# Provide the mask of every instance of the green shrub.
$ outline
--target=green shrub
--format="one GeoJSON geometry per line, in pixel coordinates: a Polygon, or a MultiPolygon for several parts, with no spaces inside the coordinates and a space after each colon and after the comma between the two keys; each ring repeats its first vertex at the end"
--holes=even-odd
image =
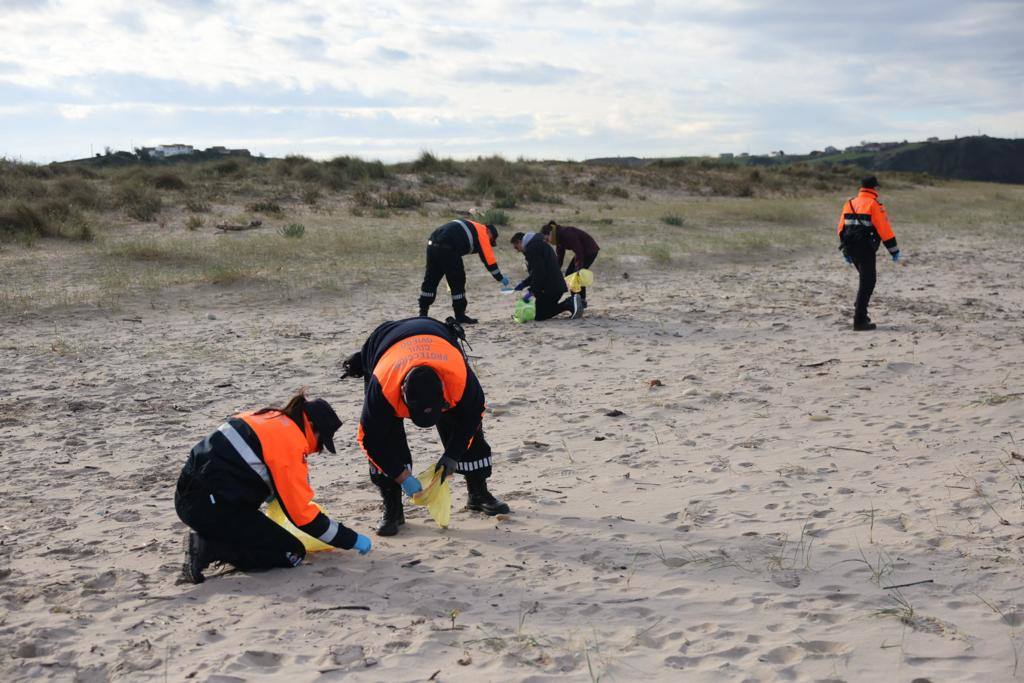
{"type": "Polygon", "coordinates": [[[514,196],[508,196],[506,197],[502,197],[497,199],[494,205],[495,209],[515,209],[517,206],[517,198],[514,196]]]}
{"type": "Polygon", "coordinates": [[[668,214],[661,217],[661,222],[662,222],[668,225],[678,227],[684,225],[685,219],[677,214],[668,214]]]}
{"type": "Polygon", "coordinates": [[[173,190],[178,191],[186,189],[187,185],[183,179],[173,172],[165,171],[156,174],[150,178],[150,182],[154,188],[164,190],[173,190]]]}
{"type": "Polygon", "coordinates": [[[486,224],[505,226],[510,223],[510,218],[502,209],[490,209],[485,212],[482,215],[479,222],[486,224]]]}
{"type": "Polygon", "coordinates": [[[386,203],[371,192],[364,189],[359,189],[352,193],[352,201],[355,208],[362,209],[383,210],[387,208],[386,203]]]}
{"type": "Polygon", "coordinates": [[[450,158],[440,159],[428,151],[423,151],[417,160],[412,163],[411,170],[418,173],[438,173],[455,174],[457,171],[456,163],[450,158]]]}
{"type": "Polygon", "coordinates": [[[28,244],[34,243],[38,238],[55,237],[84,241],[92,241],[95,237],[94,229],[79,209],[65,202],[51,200],[36,207],[23,202],[0,206],[0,240],[18,239],[28,244]]]}
{"type": "Polygon", "coordinates": [[[211,207],[210,203],[201,197],[192,196],[185,199],[185,208],[192,213],[206,213],[210,211],[211,207]]]}
{"type": "Polygon", "coordinates": [[[323,181],[325,175],[322,166],[312,161],[308,161],[300,165],[295,168],[294,174],[296,178],[304,182],[311,183],[318,183],[323,181]]]}
{"type": "Polygon", "coordinates": [[[403,209],[415,208],[421,205],[422,201],[420,197],[413,193],[407,192],[400,190],[396,190],[383,193],[382,199],[385,205],[390,208],[403,209]]]}
{"type": "Polygon", "coordinates": [[[233,159],[229,159],[213,164],[212,169],[215,174],[222,177],[232,175],[236,175],[240,173],[242,169],[242,164],[237,160],[233,159]]]}
{"type": "Polygon", "coordinates": [[[623,199],[627,199],[630,197],[630,193],[625,189],[621,187],[617,186],[613,186],[607,189],[607,193],[612,196],[623,199]]]}
{"type": "Polygon", "coordinates": [[[321,199],[321,192],[319,188],[315,187],[309,187],[302,191],[301,198],[304,203],[308,205],[315,205],[321,199]]]}
{"type": "Polygon", "coordinates": [[[193,214],[189,216],[186,220],[185,225],[186,229],[190,231],[195,231],[203,227],[204,221],[202,217],[193,214]]]}
{"type": "Polygon", "coordinates": [[[305,233],[305,225],[298,223],[292,223],[282,227],[277,231],[284,237],[297,239],[302,237],[305,233]]]}
{"type": "Polygon", "coordinates": [[[96,184],[79,177],[72,176],[59,179],[55,185],[56,191],[59,196],[70,204],[82,209],[97,210],[103,208],[104,203],[96,184]]]}
{"type": "Polygon", "coordinates": [[[358,182],[370,180],[382,180],[391,178],[393,174],[379,161],[368,162],[355,157],[341,156],[326,162],[323,166],[325,176],[324,181],[331,190],[338,191],[345,189],[358,182]]]}
{"type": "Polygon", "coordinates": [[[115,202],[118,207],[124,210],[129,217],[145,222],[152,222],[162,209],[162,201],[160,195],[154,190],[139,183],[131,182],[118,187],[115,193],[115,202]]]}
{"type": "Polygon", "coordinates": [[[0,238],[7,239],[20,238],[29,240],[51,234],[51,225],[46,216],[35,208],[23,202],[18,202],[12,205],[0,206],[0,238]]]}
{"type": "Polygon", "coordinates": [[[262,213],[268,215],[279,216],[283,214],[283,208],[274,201],[266,200],[252,203],[247,206],[248,210],[255,213],[262,213]]]}
{"type": "Polygon", "coordinates": [[[672,258],[670,250],[665,245],[651,245],[646,248],[647,255],[653,263],[660,266],[665,266],[671,263],[672,258]]]}

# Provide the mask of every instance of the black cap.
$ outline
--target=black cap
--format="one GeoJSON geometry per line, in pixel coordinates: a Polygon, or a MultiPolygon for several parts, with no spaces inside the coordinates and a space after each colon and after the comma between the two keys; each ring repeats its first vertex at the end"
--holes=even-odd
{"type": "Polygon", "coordinates": [[[332,453],[336,453],[333,437],[335,433],[342,424],[342,422],[328,402],[323,399],[316,399],[305,404],[305,411],[314,429],[318,433],[320,443],[332,453]]]}
{"type": "Polygon", "coordinates": [[[880,186],[880,184],[876,176],[871,175],[866,177],[862,178],[861,183],[862,188],[874,189],[880,186]]]}
{"type": "Polygon", "coordinates": [[[403,382],[403,389],[404,399],[409,411],[411,419],[416,426],[423,428],[435,426],[440,419],[442,410],[445,406],[442,382],[433,369],[423,366],[417,366],[408,372],[403,382]]]}

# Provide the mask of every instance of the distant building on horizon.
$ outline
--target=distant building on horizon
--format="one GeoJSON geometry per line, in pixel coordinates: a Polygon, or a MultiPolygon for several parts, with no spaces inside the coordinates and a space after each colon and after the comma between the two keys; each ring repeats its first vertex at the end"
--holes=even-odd
{"type": "Polygon", "coordinates": [[[195,150],[192,145],[188,145],[177,143],[166,145],[157,145],[154,149],[154,155],[161,157],[168,157],[189,154],[193,154],[195,150]]]}

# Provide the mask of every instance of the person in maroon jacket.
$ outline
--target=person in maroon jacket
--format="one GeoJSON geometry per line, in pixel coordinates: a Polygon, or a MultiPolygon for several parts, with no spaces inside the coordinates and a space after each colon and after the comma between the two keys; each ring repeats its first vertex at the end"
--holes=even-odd
{"type": "MultiPolygon", "coordinates": [[[[566,277],[577,271],[585,268],[589,269],[597,257],[600,247],[591,235],[579,228],[571,226],[562,226],[552,220],[542,227],[541,233],[550,244],[555,247],[559,268],[563,265],[567,249],[573,252],[573,258],[570,262],[565,272],[566,277]]],[[[587,307],[587,296],[585,287],[579,292],[583,308],[587,307]]]]}

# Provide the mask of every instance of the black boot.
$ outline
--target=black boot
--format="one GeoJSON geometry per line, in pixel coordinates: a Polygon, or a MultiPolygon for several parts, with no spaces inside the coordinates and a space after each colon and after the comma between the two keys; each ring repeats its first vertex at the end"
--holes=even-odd
{"type": "Polygon", "coordinates": [[[405,523],[404,510],[402,499],[402,492],[399,486],[395,485],[392,487],[380,488],[383,502],[383,513],[377,531],[378,536],[393,536],[397,534],[400,526],[405,523]]]}
{"type": "Polygon", "coordinates": [[[474,318],[469,317],[464,313],[457,313],[455,317],[456,322],[463,324],[477,324],[478,320],[474,318]]]}
{"type": "Polygon", "coordinates": [[[864,320],[860,321],[855,320],[853,324],[853,329],[856,331],[868,331],[875,330],[877,326],[869,318],[864,320]]]}
{"type": "Polygon", "coordinates": [[[213,560],[208,543],[195,532],[190,530],[186,532],[184,542],[185,558],[182,573],[184,579],[188,582],[198,584],[204,582],[205,578],[202,572],[210,565],[213,560]]]}
{"type": "Polygon", "coordinates": [[[470,474],[465,477],[469,494],[466,509],[483,512],[488,515],[506,514],[510,512],[509,506],[492,495],[487,488],[486,478],[479,475],[470,474]]]}

